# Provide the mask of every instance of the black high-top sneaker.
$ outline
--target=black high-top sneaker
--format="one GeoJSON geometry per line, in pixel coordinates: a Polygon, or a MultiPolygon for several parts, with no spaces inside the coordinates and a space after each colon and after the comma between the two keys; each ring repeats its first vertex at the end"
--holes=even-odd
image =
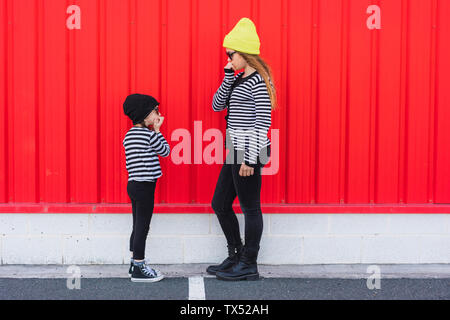
{"type": "Polygon", "coordinates": [[[207,273],[210,274],[215,275],[219,271],[224,271],[229,269],[240,260],[239,259],[242,249],[242,244],[241,244],[236,246],[228,245],[227,244],[228,250],[228,256],[221,264],[217,265],[212,265],[207,268],[207,273]]]}
{"type": "Polygon", "coordinates": [[[216,274],[217,279],[230,281],[249,280],[259,280],[259,276],[256,259],[257,259],[258,250],[249,250],[248,248],[244,247],[240,258],[238,263],[234,264],[230,269],[223,271],[218,271],[216,274]]]}
{"type": "Polygon", "coordinates": [[[134,267],[133,264],[134,261],[132,257],[130,260],[130,265],[128,273],[129,273],[129,277],[130,277],[132,276],[133,268],[134,267]]]}
{"type": "Polygon", "coordinates": [[[145,261],[139,262],[134,261],[133,271],[131,277],[131,281],[134,282],[156,282],[161,280],[165,277],[164,276],[160,271],[152,268],[147,265],[145,261]]]}

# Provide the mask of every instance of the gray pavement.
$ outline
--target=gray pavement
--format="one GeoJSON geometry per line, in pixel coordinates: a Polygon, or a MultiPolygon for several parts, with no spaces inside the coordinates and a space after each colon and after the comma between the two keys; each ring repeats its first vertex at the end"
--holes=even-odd
{"type": "MultiPolygon", "coordinates": [[[[257,281],[226,282],[211,278],[204,278],[205,300],[320,300],[445,300],[450,300],[450,279],[382,279],[380,289],[369,290],[364,279],[331,279],[271,278],[263,278],[257,281]]],[[[168,278],[156,283],[132,283],[129,279],[119,278],[91,278],[81,279],[79,289],[68,289],[66,279],[35,279],[2,278],[0,282],[0,300],[146,300],[189,300],[189,287],[187,278],[168,278]]]]}
{"type": "Polygon", "coordinates": [[[216,300],[338,300],[450,300],[450,279],[381,279],[380,285],[380,289],[368,289],[365,279],[331,279],[327,278],[317,279],[310,278],[306,279],[294,278],[265,278],[259,281],[244,283],[243,282],[233,283],[226,282],[215,279],[205,279],[205,290],[207,299],[216,300]]]}
{"type": "Polygon", "coordinates": [[[206,264],[192,264],[190,265],[160,265],[154,266],[166,274],[166,279],[156,283],[132,283],[128,278],[128,265],[80,265],[70,270],[68,265],[4,265],[0,266],[0,300],[177,300],[333,300],[337,299],[350,300],[450,300],[450,265],[376,265],[374,270],[371,265],[315,265],[275,266],[259,265],[262,278],[258,281],[227,282],[218,280],[214,277],[205,273],[206,264]],[[376,282],[370,280],[373,275],[373,270],[380,271],[378,286],[372,287],[376,282]],[[77,280],[73,280],[73,270],[79,272],[77,280]]]}

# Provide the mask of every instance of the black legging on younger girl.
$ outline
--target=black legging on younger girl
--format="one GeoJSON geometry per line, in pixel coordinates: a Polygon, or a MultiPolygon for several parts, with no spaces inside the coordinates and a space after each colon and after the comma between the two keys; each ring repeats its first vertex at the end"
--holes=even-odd
{"type": "Polygon", "coordinates": [[[138,260],[143,260],[145,257],[145,246],[154,207],[154,195],[156,186],[156,182],[150,182],[146,181],[142,182],[138,181],[128,181],[127,187],[127,191],[132,203],[133,223],[133,230],[130,239],[130,249],[133,253],[133,259],[138,260]]]}

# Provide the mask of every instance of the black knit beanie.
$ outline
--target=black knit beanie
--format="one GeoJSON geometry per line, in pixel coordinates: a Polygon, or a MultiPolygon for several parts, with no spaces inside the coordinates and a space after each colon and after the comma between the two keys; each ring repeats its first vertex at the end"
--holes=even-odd
{"type": "Polygon", "coordinates": [[[141,94],[132,94],[128,96],[123,104],[124,113],[133,121],[133,125],[140,123],[152,112],[155,107],[159,105],[159,102],[154,98],[148,95],[141,94]]]}

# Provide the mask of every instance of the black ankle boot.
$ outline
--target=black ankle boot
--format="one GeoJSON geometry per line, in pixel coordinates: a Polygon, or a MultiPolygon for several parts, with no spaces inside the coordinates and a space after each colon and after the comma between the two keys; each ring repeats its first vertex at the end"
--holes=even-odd
{"type": "Polygon", "coordinates": [[[224,280],[232,281],[247,280],[259,280],[259,275],[257,265],[257,256],[258,250],[250,250],[244,247],[240,258],[238,263],[233,265],[230,269],[222,271],[218,271],[216,274],[217,279],[224,280]]]}
{"type": "Polygon", "coordinates": [[[228,247],[228,256],[221,264],[217,265],[212,265],[207,268],[207,273],[209,274],[216,275],[217,272],[220,271],[228,270],[230,268],[239,261],[239,258],[241,254],[242,249],[242,245],[243,244],[235,246],[231,245],[226,246],[228,247]]]}

